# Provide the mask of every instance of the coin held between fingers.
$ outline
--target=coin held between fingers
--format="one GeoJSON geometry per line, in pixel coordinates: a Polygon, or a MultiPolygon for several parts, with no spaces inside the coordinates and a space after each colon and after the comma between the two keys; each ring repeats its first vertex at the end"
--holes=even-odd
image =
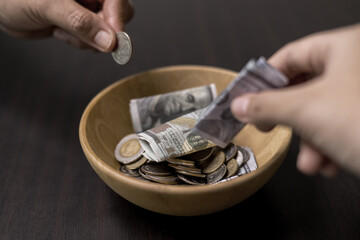
{"type": "Polygon", "coordinates": [[[112,56],[115,61],[119,64],[123,65],[129,62],[131,58],[133,50],[132,47],[132,43],[130,38],[128,34],[124,32],[118,32],[117,34],[116,32],[117,40],[117,46],[113,52],[112,51],[112,56]]]}

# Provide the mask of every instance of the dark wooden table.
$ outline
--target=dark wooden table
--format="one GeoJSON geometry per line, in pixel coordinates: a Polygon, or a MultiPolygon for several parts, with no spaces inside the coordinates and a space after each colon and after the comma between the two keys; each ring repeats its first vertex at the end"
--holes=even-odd
{"type": "Polygon", "coordinates": [[[92,169],[84,156],[78,140],[78,126],[82,112],[94,95],[113,82],[125,76],[161,66],[184,64],[209,65],[238,70],[251,58],[263,55],[267,57],[287,42],[317,31],[333,28],[358,22],[360,18],[360,2],[353,0],[308,0],[298,1],[276,0],[243,1],[229,0],[187,0],[177,1],[154,0],[150,1],[135,1],[136,16],[126,29],[132,38],[134,46],[133,60],[126,66],[116,65],[109,54],[96,54],[76,49],[54,39],[27,41],[13,38],[0,33],[0,152],[1,156],[0,175],[0,239],[160,239],[211,238],[232,239],[264,237],[274,239],[360,239],[360,180],[343,171],[334,179],[325,179],[319,176],[307,177],[297,172],[295,164],[298,148],[298,138],[294,137],[288,156],[274,177],[258,192],[240,204],[222,212],[198,217],[176,217],[157,214],[135,206],[119,196],[104,184],[92,169]]]}

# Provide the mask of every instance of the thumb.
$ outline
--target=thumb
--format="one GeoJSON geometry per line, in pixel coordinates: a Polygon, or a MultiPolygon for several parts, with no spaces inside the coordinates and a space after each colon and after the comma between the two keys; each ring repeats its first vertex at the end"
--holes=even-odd
{"type": "Polygon", "coordinates": [[[281,89],[264,91],[259,93],[247,94],[234,99],[231,105],[231,110],[235,118],[243,122],[254,123],[261,131],[269,131],[277,124],[284,124],[292,127],[298,123],[301,111],[306,104],[305,91],[307,91],[305,87],[301,86],[291,87],[281,89]]]}
{"type": "Polygon", "coordinates": [[[52,24],[57,26],[97,49],[104,52],[110,52],[115,47],[116,43],[116,38],[115,33],[109,25],[102,19],[94,13],[83,7],[79,4],[74,1],[70,0],[63,1],[57,1],[45,12],[47,18],[52,24]]]}

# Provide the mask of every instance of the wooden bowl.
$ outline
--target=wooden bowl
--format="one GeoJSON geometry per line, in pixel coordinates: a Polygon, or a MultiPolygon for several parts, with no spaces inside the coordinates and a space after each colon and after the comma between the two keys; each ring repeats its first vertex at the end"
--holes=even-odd
{"type": "Polygon", "coordinates": [[[132,124],[129,112],[129,103],[130,99],[153,95],[187,88],[215,83],[219,94],[234,78],[238,73],[214,67],[196,66],[171,66],[148,71],[121,79],[108,87],[95,96],[86,108],[81,119],[79,131],[81,145],[88,160],[95,171],[108,186],[121,196],[131,202],[146,209],[163,214],[183,216],[203,215],[223,210],[239,203],[250,196],[263,186],[274,174],[282,162],[287,152],[292,133],[289,128],[282,126],[275,127],[272,131],[265,133],[258,131],[253,125],[247,125],[234,139],[234,144],[249,146],[254,152],[258,166],[257,170],[233,180],[213,185],[192,186],[184,185],[165,185],[144,181],[127,176],[119,172],[119,165],[114,156],[114,150],[119,140],[126,135],[133,132],[132,124]]]}

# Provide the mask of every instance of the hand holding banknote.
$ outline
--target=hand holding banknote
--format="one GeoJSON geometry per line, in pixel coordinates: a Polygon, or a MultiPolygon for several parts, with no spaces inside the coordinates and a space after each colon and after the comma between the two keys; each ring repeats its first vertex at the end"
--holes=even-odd
{"type": "Polygon", "coordinates": [[[230,108],[232,100],[236,97],[243,94],[262,91],[273,88],[278,88],[286,86],[288,83],[288,79],[281,73],[272,67],[266,62],[265,58],[262,57],[257,60],[250,60],[235,78],[204,111],[192,130],[193,134],[197,134],[213,142],[223,148],[227,146],[231,141],[241,130],[246,124],[234,118],[230,108]]]}
{"type": "Polygon", "coordinates": [[[237,119],[241,121],[254,123],[261,129],[267,130],[279,123],[293,127],[303,140],[297,162],[298,169],[307,174],[314,174],[319,172],[327,176],[333,176],[337,171],[337,164],[360,176],[360,150],[359,146],[360,138],[360,70],[359,66],[360,60],[360,24],[312,35],[287,45],[272,56],[269,60],[270,64],[288,76],[292,82],[297,81],[299,77],[312,80],[305,83],[284,89],[267,91],[262,93],[247,95],[232,102],[232,111],[237,119]]]}

